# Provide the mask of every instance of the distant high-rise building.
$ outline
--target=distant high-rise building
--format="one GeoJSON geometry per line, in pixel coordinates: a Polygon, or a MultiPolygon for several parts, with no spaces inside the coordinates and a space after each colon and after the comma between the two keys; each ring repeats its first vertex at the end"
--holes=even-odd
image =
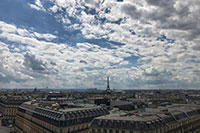
{"type": "Polygon", "coordinates": [[[109,79],[109,77],[107,77],[107,90],[110,90],[109,79]]]}

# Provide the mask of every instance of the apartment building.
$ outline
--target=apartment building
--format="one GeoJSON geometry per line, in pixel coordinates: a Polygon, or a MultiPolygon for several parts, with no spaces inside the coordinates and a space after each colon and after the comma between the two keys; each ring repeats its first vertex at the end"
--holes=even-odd
{"type": "Polygon", "coordinates": [[[109,114],[108,110],[104,108],[98,106],[86,104],[62,103],[59,104],[52,101],[42,101],[38,102],[34,101],[24,102],[21,106],[20,105],[17,113],[16,126],[16,132],[19,133],[25,133],[23,132],[32,133],[85,133],[89,132],[89,129],[91,121],[96,117],[109,114]]]}
{"type": "Polygon", "coordinates": [[[175,105],[169,105],[165,107],[151,108],[147,108],[147,109],[137,113],[129,112],[118,111],[114,113],[96,118],[92,121],[90,132],[93,133],[186,133],[190,131],[192,131],[196,129],[200,126],[200,106],[196,105],[177,104],[175,105]]]}
{"type": "Polygon", "coordinates": [[[23,102],[27,101],[28,100],[21,97],[1,97],[0,100],[0,112],[2,116],[2,123],[3,125],[14,124],[15,122],[16,115],[18,108],[23,102]]]}

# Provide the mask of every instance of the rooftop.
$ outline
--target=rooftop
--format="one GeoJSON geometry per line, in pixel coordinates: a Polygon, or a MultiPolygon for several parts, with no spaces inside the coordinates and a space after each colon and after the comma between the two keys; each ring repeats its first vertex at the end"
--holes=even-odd
{"type": "Polygon", "coordinates": [[[82,104],[76,103],[78,104],[72,103],[66,103],[66,106],[61,107],[58,103],[48,102],[49,103],[43,102],[42,102],[31,101],[23,103],[19,108],[19,112],[20,111],[27,114],[37,118],[44,121],[49,122],[54,125],[59,126],[64,126],[72,124],[72,125],[75,124],[88,122],[92,121],[93,118],[100,116],[109,114],[108,110],[99,106],[97,106],[86,104],[82,104]]]}
{"type": "Polygon", "coordinates": [[[4,96],[0,97],[0,103],[6,104],[10,104],[19,105],[26,101],[28,101],[28,98],[27,97],[17,96],[7,97],[4,96]]]}
{"type": "Polygon", "coordinates": [[[147,109],[142,111],[142,112],[133,113],[126,111],[118,111],[105,116],[102,116],[97,118],[92,122],[92,126],[96,127],[105,127],[105,126],[109,128],[115,127],[116,128],[125,128],[123,129],[129,128],[133,128],[139,130],[147,130],[152,129],[157,127],[161,127],[165,125],[167,125],[174,122],[181,121],[187,119],[191,117],[195,117],[196,115],[200,115],[200,106],[196,105],[181,105],[175,104],[177,105],[170,105],[165,107],[151,108],[147,108],[147,109]]]}

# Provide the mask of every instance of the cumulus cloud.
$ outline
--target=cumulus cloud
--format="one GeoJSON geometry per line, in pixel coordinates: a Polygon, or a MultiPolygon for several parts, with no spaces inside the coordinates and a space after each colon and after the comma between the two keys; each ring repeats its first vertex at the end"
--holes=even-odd
{"type": "Polygon", "coordinates": [[[41,60],[37,59],[34,55],[31,55],[27,53],[27,54],[24,55],[25,59],[23,64],[27,67],[30,68],[35,71],[44,71],[45,69],[45,63],[41,60]]]}
{"type": "Polygon", "coordinates": [[[23,39],[20,37],[35,38],[44,39],[48,41],[50,41],[56,38],[56,36],[52,34],[43,34],[35,32],[33,32],[30,30],[19,28],[14,25],[6,23],[2,21],[0,21],[0,32],[1,30],[0,36],[3,37],[7,38],[11,40],[17,38],[18,35],[19,40],[23,39]]]}
{"type": "Polygon", "coordinates": [[[40,0],[35,0],[35,3],[33,4],[29,4],[30,7],[37,10],[45,11],[45,10],[40,0]]]}
{"type": "Polygon", "coordinates": [[[22,63],[23,61],[23,55],[22,55],[18,53],[11,53],[9,48],[8,47],[6,43],[0,42],[0,54],[1,52],[0,61],[0,81],[2,85],[8,83],[14,82],[18,82],[20,83],[26,81],[30,79],[32,79],[32,77],[20,71],[23,67],[22,63]]]}

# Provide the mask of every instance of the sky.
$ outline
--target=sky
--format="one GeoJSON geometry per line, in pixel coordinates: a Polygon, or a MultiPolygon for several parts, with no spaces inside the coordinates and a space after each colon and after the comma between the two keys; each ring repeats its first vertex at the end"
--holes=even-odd
{"type": "Polygon", "coordinates": [[[0,5],[0,88],[47,88],[83,88],[91,88],[106,89],[106,78],[110,76],[110,89],[200,89],[200,0],[108,0],[1,0],[0,5]]]}

